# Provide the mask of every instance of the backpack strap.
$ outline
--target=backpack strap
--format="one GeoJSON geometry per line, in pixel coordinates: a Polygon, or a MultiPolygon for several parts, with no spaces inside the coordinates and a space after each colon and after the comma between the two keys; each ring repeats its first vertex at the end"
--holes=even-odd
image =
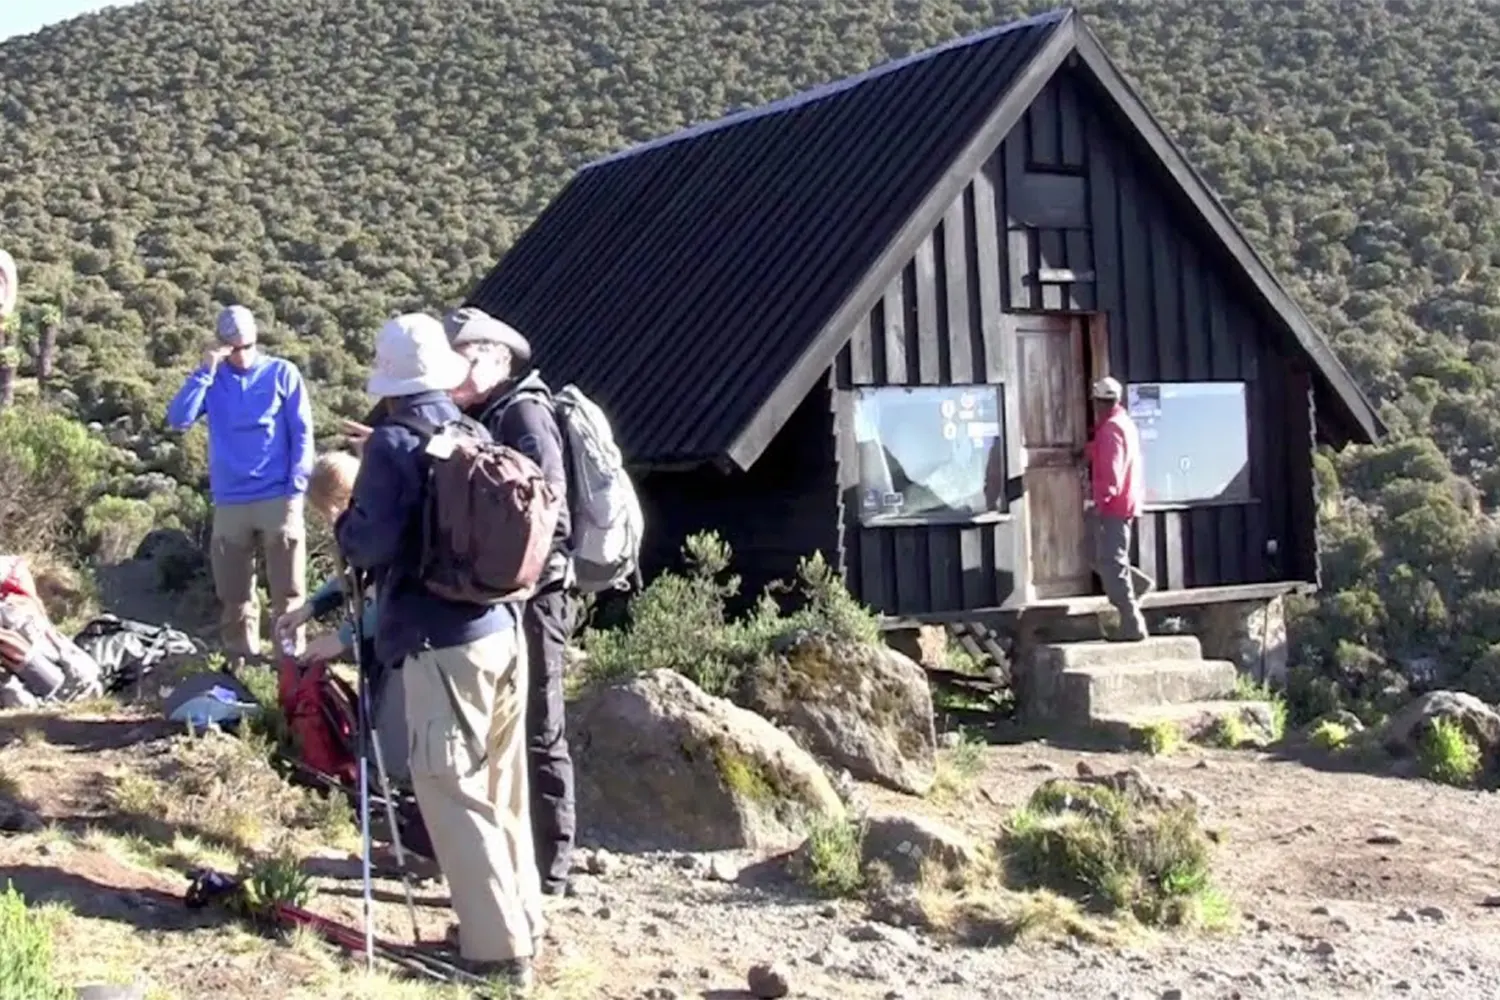
{"type": "Polygon", "coordinates": [[[401,413],[389,415],[385,421],[400,426],[411,431],[424,441],[436,435],[441,428],[433,422],[414,413],[401,413]]]}

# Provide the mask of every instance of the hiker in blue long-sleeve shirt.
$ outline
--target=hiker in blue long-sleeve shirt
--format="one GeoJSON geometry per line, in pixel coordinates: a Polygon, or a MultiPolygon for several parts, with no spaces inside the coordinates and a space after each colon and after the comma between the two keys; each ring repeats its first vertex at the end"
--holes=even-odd
{"type": "MultiPolygon", "coordinates": [[[[209,477],[214,507],[211,560],[217,594],[222,606],[221,637],[227,651],[252,657],[260,653],[260,614],[256,599],[255,554],[258,545],[264,549],[273,615],[278,617],[303,602],[306,590],[306,551],[303,500],[314,458],[313,425],[310,403],[301,372],[289,361],[264,355],[257,349],[257,328],[253,315],[243,306],[231,306],[220,314],[216,326],[217,339],[167,408],[167,422],[174,430],[186,430],[202,417],[207,419],[209,438],[209,477]]],[[[301,646],[300,630],[293,638],[301,646]]]]}

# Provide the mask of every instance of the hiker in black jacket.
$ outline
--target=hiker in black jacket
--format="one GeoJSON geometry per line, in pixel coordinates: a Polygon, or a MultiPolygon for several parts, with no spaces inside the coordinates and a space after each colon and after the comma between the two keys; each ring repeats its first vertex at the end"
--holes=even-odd
{"type": "MultiPolygon", "coordinates": [[[[551,552],[534,596],[526,603],[522,616],[529,666],[530,690],[527,708],[532,816],[537,865],[545,894],[561,894],[566,887],[575,833],[573,768],[565,731],[563,682],[564,648],[574,626],[573,567],[570,552],[571,522],[566,502],[558,521],[551,552]]],[[[454,349],[471,363],[468,379],[451,395],[468,416],[484,424],[495,441],[516,449],[535,461],[560,496],[567,497],[567,459],[562,431],[554,415],[551,392],[537,371],[529,369],[532,353],[528,341],[511,326],[472,307],[452,312],[444,323],[454,349]]]]}

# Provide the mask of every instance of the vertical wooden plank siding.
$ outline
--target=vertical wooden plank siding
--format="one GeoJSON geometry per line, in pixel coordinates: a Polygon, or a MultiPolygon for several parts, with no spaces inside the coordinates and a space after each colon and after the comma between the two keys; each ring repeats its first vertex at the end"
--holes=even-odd
{"type": "MultiPolygon", "coordinates": [[[[1138,522],[1136,559],[1166,589],[1253,583],[1271,579],[1316,580],[1317,563],[1310,382],[1226,258],[1186,222],[1183,208],[1141,146],[1093,100],[1089,79],[1065,68],[952,204],[854,332],[832,371],[838,427],[846,426],[849,388],[868,385],[1004,384],[1007,465],[1012,478],[1021,468],[1010,312],[1104,312],[1109,332],[1108,368],[1123,382],[1246,381],[1253,503],[1146,512],[1138,522]],[[1083,180],[1082,226],[1030,226],[1016,218],[1019,183],[1039,184],[1037,173],[1083,180]],[[1090,277],[1069,283],[1038,283],[1037,270],[1065,268],[1090,277]],[[1267,555],[1269,540],[1276,539],[1280,556],[1267,555]]],[[[1013,605],[1024,590],[1025,543],[1013,526],[1024,521],[1025,496],[1011,502],[1011,519],[996,524],[863,529],[847,493],[842,514],[847,577],[863,601],[892,614],[929,614],[1013,605]]],[[[857,487],[857,469],[842,468],[838,485],[846,491],[857,487]]],[[[840,445],[843,462],[853,461],[853,451],[840,445]]],[[[1028,190],[1074,191],[1066,185],[1028,190]]]]}

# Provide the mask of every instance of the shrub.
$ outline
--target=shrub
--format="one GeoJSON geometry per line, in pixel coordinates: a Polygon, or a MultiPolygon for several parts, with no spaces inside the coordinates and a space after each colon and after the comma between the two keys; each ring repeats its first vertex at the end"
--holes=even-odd
{"type": "Polygon", "coordinates": [[[802,629],[860,642],[880,641],[878,618],[855,600],[820,553],[800,561],[796,587],[781,584],[764,592],[749,615],[737,620],[729,619],[727,602],[739,593],[741,579],[730,572],[732,549],[715,534],[705,533],[688,537],[683,550],[687,572],[659,574],[630,604],[628,624],[616,630],[586,629],[582,640],[588,656],[586,671],[590,682],[607,681],[658,669],[669,669],[688,677],[711,695],[726,696],[734,691],[745,668],[768,653],[778,639],[802,629]],[[795,589],[804,605],[791,615],[784,615],[773,594],[795,589]]]}
{"type": "Polygon", "coordinates": [[[1336,751],[1343,749],[1348,743],[1350,736],[1349,730],[1345,725],[1333,720],[1326,719],[1319,722],[1310,735],[1310,740],[1313,745],[1325,750],[1336,751]]]}
{"type": "Polygon", "coordinates": [[[1181,729],[1174,721],[1159,721],[1138,726],[1135,731],[1140,746],[1153,756],[1168,755],[1180,749],[1186,742],[1181,729]]]}
{"type": "Polygon", "coordinates": [[[156,512],[152,504],[144,500],[107,495],[93,502],[84,513],[83,526],[85,537],[96,559],[104,565],[112,565],[131,559],[142,541],[154,527],[156,512]]]}
{"type": "Polygon", "coordinates": [[[32,550],[49,545],[65,527],[74,521],[109,465],[109,448],[82,425],[56,411],[39,405],[0,410],[0,548],[10,551],[32,550]]]}
{"type": "Polygon", "coordinates": [[[1466,733],[1460,723],[1450,719],[1435,719],[1424,734],[1418,749],[1418,763],[1423,775],[1434,781],[1457,786],[1467,786],[1474,783],[1482,768],[1482,754],[1478,743],[1466,733]]]}
{"type": "Polygon", "coordinates": [[[1155,807],[1138,803],[1109,788],[1055,780],[1037,788],[1026,805],[1009,818],[1002,838],[1012,876],[1027,884],[1075,895],[1105,910],[1127,912],[1144,923],[1160,925],[1211,924],[1220,922],[1228,910],[1209,878],[1209,844],[1193,811],[1186,807],[1155,807]]]}
{"type": "Polygon", "coordinates": [[[798,878],[820,895],[832,897],[849,897],[861,891],[865,882],[862,868],[864,828],[860,821],[844,817],[821,817],[810,821],[807,839],[799,853],[798,878]]]}
{"type": "Polygon", "coordinates": [[[24,899],[8,880],[4,893],[0,893],[0,1000],[63,1000],[73,994],[56,981],[52,969],[52,929],[50,923],[28,910],[24,899]]]}

